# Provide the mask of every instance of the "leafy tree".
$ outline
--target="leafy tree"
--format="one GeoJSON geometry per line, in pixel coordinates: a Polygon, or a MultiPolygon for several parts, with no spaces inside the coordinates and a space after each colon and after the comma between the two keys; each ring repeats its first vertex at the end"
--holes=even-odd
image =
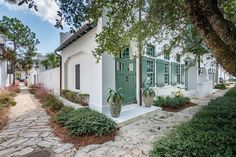
{"type": "MultiPolygon", "coordinates": [[[[70,25],[72,30],[76,29],[82,25],[86,21],[96,20],[105,12],[108,18],[107,24],[104,28],[103,32],[97,36],[97,41],[99,45],[95,52],[95,56],[99,57],[102,53],[107,52],[117,55],[121,47],[128,41],[130,42],[135,39],[143,44],[151,37],[155,37],[158,40],[163,40],[165,33],[171,34],[173,41],[171,45],[182,43],[180,41],[185,39],[179,39],[178,36],[182,36],[184,32],[191,22],[193,23],[205,44],[213,53],[219,63],[231,74],[236,75],[236,11],[235,13],[236,4],[235,0],[153,0],[136,0],[132,1],[128,0],[100,0],[92,1],[84,0],[80,1],[74,0],[67,1],[61,0],[56,0],[61,10],[58,14],[61,18],[57,20],[56,26],[62,28],[61,24],[63,20],[69,25],[70,25]],[[137,21],[137,15],[140,8],[142,9],[142,18],[137,21]],[[177,42],[174,40],[178,39],[177,42]]],[[[28,2],[33,2],[33,0],[21,0],[19,4],[22,4],[28,2]]]]}
{"type": "Polygon", "coordinates": [[[46,69],[59,67],[60,65],[60,61],[59,57],[55,54],[54,53],[50,53],[46,55],[46,59],[42,60],[41,63],[45,68],[46,69]]]}
{"type": "Polygon", "coordinates": [[[36,56],[36,45],[40,42],[36,39],[36,35],[30,30],[28,26],[26,26],[19,20],[15,18],[10,18],[6,16],[2,16],[4,17],[0,20],[0,28],[3,28],[5,37],[6,37],[6,46],[8,47],[9,51],[8,50],[8,55],[15,54],[15,55],[9,59],[12,61],[13,67],[13,83],[15,83],[15,72],[16,68],[24,67],[28,66],[29,67],[31,66],[26,64],[33,64],[33,57],[36,56]],[[18,65],[23,64],[20,66],[18,65]]]}

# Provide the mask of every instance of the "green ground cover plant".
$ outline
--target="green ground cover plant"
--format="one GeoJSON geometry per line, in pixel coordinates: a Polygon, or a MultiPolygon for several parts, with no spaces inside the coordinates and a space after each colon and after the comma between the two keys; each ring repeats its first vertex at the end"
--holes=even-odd
{"type": "Polygon", "coordinates": [[[69,89],[63,89],[63,91],[62,89],[60,93],[61,97],[62,97],[74,103],[81,104],[83,106],[87,106],[89,102],[89,94],[84,93],[80,93],[68,90],[69,89]]]}
{"type": "Polygon", "coordinates": [[[76,109],[76,110],[66,107],[60,111],[56,117],[56,121],[66,127],[69,131],[69,132],[72,136],[87,135],[92,134],[99,135],[103,135],[111,133],[115,131],[116,129],[116,123],[112,120],[108,118],[104,115],[91,109],[87,108],[76,109]]]}
{"type": "Polygon", "coordinates": [[[180,96],[172,97],[166,96],[168,97],[158,96],[156,100],[155,99],[155,104],[156,106],[165,107],[170,106],[176,108],[184,106],[190,103],[190,99],[188,97],[180,96]]]}
{"type": "Polygon", "coordinates": [[[216,84],[214,88],[217,89],[226,89],[226,88],[225,84],[216,84]]]}
{"type": "Polygon", "coordinates": [[[150,153],[150,157],[235,157],[236,155],[236,98],[236,88],[233,88],[227,93],[223,96],[211,101],[211,102],[195,115],[194,115],[192,120],[179,126],[171,133],[169,135],[154,143],[154,147],[150,153]]]}
{"type": "Polygon", "coordinates": [[[38,86],[32,86],[30,90],[40,101],[43,105],[43,107],[45,107],[49,109],[55,113],[53,116],[53,121],[59,124],[63,127],[67,128],[68,132],[69,132],[70,136],[94,135],[100,136],[101,135],[106,135],[115,132],[116,128],[116,124],[112,119],[108,118],[104,115],[96,111],[92,110],[88,108],[74,109],[73,108],[64,106],[62,102],[57,99],[54,95],[50,94],[47,90],[42,87],[38,86]]]}

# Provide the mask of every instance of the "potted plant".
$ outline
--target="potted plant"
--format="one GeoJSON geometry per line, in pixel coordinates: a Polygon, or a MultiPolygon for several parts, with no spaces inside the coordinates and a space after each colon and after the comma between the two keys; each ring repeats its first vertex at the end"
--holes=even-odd
{"type": "Polygon", "coordinates": [[[118,92],[122,89],[120,87],[117,91],[110,89],[108,99],[107,97],[107,102],[108,102],[110,106],[110,110],[112,117],[116,118],[120,116],[121,108],[123,103],[124,97],[121,93],[118,92]]]}
{"type": "Polygon", "coordinates": [[[146,107],[151,107],[153,105],[155,94],[155,92],[152,88],[148,87],[144,89],[143,92],[143,98],[145,106],[146,107]]]}

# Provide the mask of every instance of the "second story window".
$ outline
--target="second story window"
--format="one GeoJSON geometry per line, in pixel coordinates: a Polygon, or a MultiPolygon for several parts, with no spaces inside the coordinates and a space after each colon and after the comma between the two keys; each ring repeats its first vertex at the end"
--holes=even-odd
{"type": "Polygon", "coordinates": [[[146,50],[146,54],[149,56],[150,56],[154,57],[155,55],[155,46],[149,45],[148,45],[146,50]]]}

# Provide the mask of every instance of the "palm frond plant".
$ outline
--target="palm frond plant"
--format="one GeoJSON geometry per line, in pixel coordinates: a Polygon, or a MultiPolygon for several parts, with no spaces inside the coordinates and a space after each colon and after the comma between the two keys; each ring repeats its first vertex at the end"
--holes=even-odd
{"type": "Polygon", "coordinates": [[[107,102],[108,102],[110,106],[110,110],[112,117],[116,118],[120,116],[120,114],[123,103],[124,98],[123,94],[120,93],[121,88],[120,87],[117,91],[110,89],[108,99],[107,97],[107,102]]]}

